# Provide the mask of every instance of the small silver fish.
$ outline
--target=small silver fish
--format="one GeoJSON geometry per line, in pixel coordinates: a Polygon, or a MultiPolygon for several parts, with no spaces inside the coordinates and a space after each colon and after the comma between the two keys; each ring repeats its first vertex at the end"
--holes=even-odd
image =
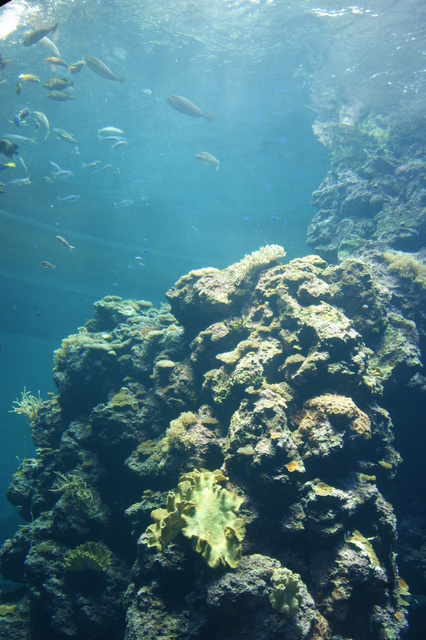
{"type": "Polygon", "coordinates": [[[72,144],[79,145],[79,142],[75,139],[73,135],[66,131],[62,129],[56,128],[54,128],[53,131],[59,138],[67,142],[74,143],[72,144]]]}
{"type": "Polygon", "coordinates": [[[123,139],[118,141],[110,147],[112,148],[110,149],[116,149],[116,148],[129,145],[129,143],[127,140],[123,139]]]}
{"type": "Polygon", "coordinates": [[[81,196],[78,194],[70,194],[70,195],[62,197],[57,196],[57,200],[63,202],[75,202],[79,200],[81,196]]]}
{"type": "Polygon", "coordinates": [[[53,175],[55,179],[66,179],[73,176],[74,174],[72,171],[68,170],[61,170],[59,171],[53,172],[53,175]]]}
{"type": "Polygon", "coordinates": [[[40,264],[40,266],[42,266],[47,269],[55,270],[56,269],[56,265],[54,265],[51,263],[47,261],[41,261],[40,264]]]}
{"type": "Polygon", "coordinates": [[[99,160],[95,160],[94,162],[88,163],[81,162],[81,168],[84,169],[93,168],[99,165],[102,162],[99,160]]]}
{"type": "Polygon", "coordinates": [[[203,152],[199,152],[195,153],[195,156],[201,163],[216,167],[216,172],[217,170],[218,172],[219,168],[220,161],[211,154],[208,152],[201,151],[203,152]]]}
{"type": "Polygon", "coordinates": [[[59,235],[57,235],[56,238],[60,244],[67,248],[71,251],[75,249],[75,247],[69,244],[67,240],[63,237],[59,235]]]}
{"type": "Polygon", "coordinates": [[[46,140],[50,133],[50,126],[49,121],[46,115],[42,112],[34,111],[33,114],[37,124],[46,132],[45,139],[46,140]]]}
{"type": "Polygon", "coordinates": [[[104,134],[123,135],[124,131],[118,128],[112,126],[108,126],[98,130],[98,136],[103,136],[104,134]]]}
{"type": "Polygon", "coordinates": [[[115,208],[124,207],[129,207],[133,205],[135,201],[131,199],[125,199],[119,202],[114,202],[114,204],[115,208]]]}

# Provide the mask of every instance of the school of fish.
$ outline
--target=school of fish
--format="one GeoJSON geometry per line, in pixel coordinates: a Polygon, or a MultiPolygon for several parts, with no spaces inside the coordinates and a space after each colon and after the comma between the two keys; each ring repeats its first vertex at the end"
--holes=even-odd
{"type": "MultiPolygon", "coordinates": [[[[44,94],[47,99],[58,102],[74,101],[76,97],[73,93],[76,75],[86,67],[100,78],[121,84],[125,83],[125,77],[117,74],[98,58],[93,56],[87,56],[76,62],[70,63],[63,60],[57,45],[60,23],[56,22],[50,25],[44,25],[25,32],[22,39],[22,47],[31,47],[39,43],[44,43],[53,55],[41,59],[50,67],[51,76],[43,80],[29,69],[16,75],[15,95],[25,97],[25,85],[33,85],[41,87],[37,90],[44,94]],[[55,44],[48,36],[56,38],[55,44]]],[[[10,172],[18,169],[26,174],[0,182],[0,193],[4,197],[17,186],[32,185],[26,164],[20,152],[28,143],[37,144],[40,139],[6,131],[0,134],[0,153],[8,160],[0,163],[0,171],[10,172]]],[[[31,105],[27,104],[14,114],[9,114],[9,122],[19,128],[32,126],[37,131],[41,131],[45,142],[53,132],[58,140],[73,145],[70,162],[81,155],[80,142],[73,133],[59,127],[52,127],[48,115],[44,111],[32,110],[31,105]]],[[[204,119],[210,123],[214,121],[214,114],[203,110],[187,98],[179,95],[170,94],[166,98],[167,103],[176,111],[192,118],[204,119]]],[[[109,145],[112,150],[126,148],[129,144],[123,129],[110,125],[98,129],[97,134],[98,140],[109,145]]],[[[62,168],[51,159],[51,174],[43,177],[47,183],[52,184],[75,179],[75,169],[62,168]]],[[[86,162],[80,161],[80,170],[85,171],[90,170],[93,177],[115,167],[111,164],[102,164],[101,160],[97,159],[86,162]]],[[[0,84],[8,84],[13,73],[14,59],[4,60],[0,53],[0,84]],[[7,67],[7,78],[3,78],[2,73],[7,67]]],[[[201,163],[219,170],[219,160],[208,151],[195,151],[195,158],[201,163]]],[[[80,194],[75,193],[57,196],[57,201],[66,206],[80,201],[80,194]]],[[[113,203],[116,211],[134,206],[135,200],[130,197],[113,203]]],[[[71,252],[75,249],[62,235],[56,235],[56,241],[71,252]]],[[[42,259],[39,265],[47,270],[55,271],[57,266],[48,260],[42,259]]],[[[143,93],[148,96],[152,95],[151,89],[143,89],[143,93]]],[[[120,172],[117,166],[115,172],[118,176],[120,172]]],[[[142,262],[138,260],[137,265],[144,266],[142,262]]],[[[7,122],[2,125],[7,128],[7,122]]]]}

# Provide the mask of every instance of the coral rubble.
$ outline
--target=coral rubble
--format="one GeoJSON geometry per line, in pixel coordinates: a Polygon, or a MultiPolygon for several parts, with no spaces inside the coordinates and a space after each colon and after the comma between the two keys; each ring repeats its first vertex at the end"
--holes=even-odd
{"type": "Polygon", "coordinates": [[[21,637],[16,630],[29,625],[32,640],[41,640],[47,620],[54,640],[90,637],[95,640],[218,639],[313,640],[336,637],[358,640],[397,640],[406,634],[409,594],[396,565],[396,517],[389,501],[400,458],[394,447],[393,423],[385,401],[395,384],[408,384],[421,368],[416,330],[408,325],[398,344],[388,336],[397,321],[389,307],[390,291],[378,283],[363,260],[348,260],[334,268],[316,255],[280,264],[284,250],[272,245],[223,270],[207,269],[185,275],[166,295],[170,303],[157,309],[146,302],[109,297],[96,303],[94,317],[55,352],[54,378],[59,394],[43,403],[31,428],[38,456],[22,461],[7,494],[27,522],[0,550],[0,569],[3,577],[24,585],[5,607],[0,623],[11,639],[21,637]]]}

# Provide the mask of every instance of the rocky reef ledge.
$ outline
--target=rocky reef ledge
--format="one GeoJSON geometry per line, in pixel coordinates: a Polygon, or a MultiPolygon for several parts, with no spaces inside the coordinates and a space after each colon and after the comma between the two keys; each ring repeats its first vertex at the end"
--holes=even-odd
{"type": "Polygon", "coordinates": [[[224,270],[208,269],[188,273],[167,294],[168,303],[156,309],[149,303],[110,296],[94,304],[94,317],[54,353],[54,378],[58,392],[31,413],[31,430],[38,455],[22,462],[8,490],[9,501],[18,507],[26,522],[0,550],[1,576],[21,585],[0,604],[0,635],[9,639],[176,640],[248,640],[391,640],[405,637],[410,592],[396,565],[396,519],[391,502],[400,456],[393,446],[394,428],[386,403],[396,389],[407,388],[421,369],[417,326],[392,306],[391,292],[376,280],[365,262],[351,258],[334,267],[315,255],[281,264],[284,249],[275,245],[264,247],[224,270]]]}

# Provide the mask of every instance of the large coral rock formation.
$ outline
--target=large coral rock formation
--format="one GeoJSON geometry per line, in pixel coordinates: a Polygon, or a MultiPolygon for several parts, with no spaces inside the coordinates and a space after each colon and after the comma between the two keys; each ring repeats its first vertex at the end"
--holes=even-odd
{"type": "Polygon", "coordinates": [[[0,621],[11,640],[21,616],[35,640],[41,640],[48,619],[54,640],[122,638],[126,640],[192,639],[315,640],[340,636],[360,640],[400,640],[406,631],[407,597],[402,598],[396,555],[396,518],[390,501],[400,458],[394,447],[394,427],[385,401],[397,385],[410,386],[420,371],[418,336],[409,322],[397,342],[389,337],[397,323],[389,306],[390,292],[361,260],[350,260],[334,268],[315,255],[281,265],[282,247],[266,247],[225,270],[204,270],[184,276],[167,295],[172,305],[156,309],[144,301],[124,301],[112,296],[96,304],[94,318],[56,352],[54,376],[59,394],[42,405],[31,426],[38,456],[23,461],[10,486],[9,496],[27,522],[0,550],[0,570],[5,578],[23,583],[23,600],[18,591],[13,616],[0,621]],[[87,551],[107,550],[107,560],[87,559],[87,551]],[[67,572],[67,564],[77,552],[79,571],[67,572]]]}

